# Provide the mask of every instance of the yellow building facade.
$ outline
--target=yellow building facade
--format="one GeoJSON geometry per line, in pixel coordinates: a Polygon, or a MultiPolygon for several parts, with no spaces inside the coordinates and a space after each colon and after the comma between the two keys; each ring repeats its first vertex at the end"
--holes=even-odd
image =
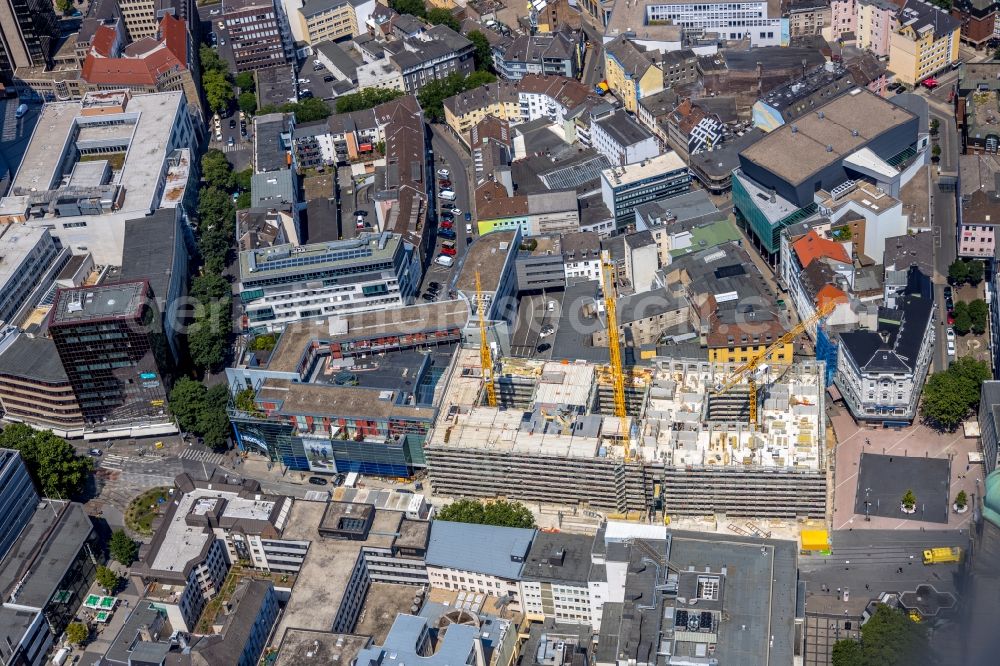
{"type": "Polygon", "coordinates": [[[605,51],[605,73],[607,84],[622,103],[625,109],[633,113],[637,112],[639,99],[652,95],[663,90],[663,74],[661,70],[651,64],[647,66],[631,67],[626,63],[622,63],[611,51],[605,51]]]}
{"type": "Polygon", "coordinates": [[[961,27],[956,23],[953,29],[936,35],[934,25],[907,24],[902,26],[890,36],[890,44],[888,69],[896,75],[896,80],[912,87],[929,76],[948,67],[959,59],[960,33],[961,27]]]}
{"type": "Polygon", "coordinates": [[[489,115],[510,122],[519,122],[521,118],[520,106],[516,101],[500,101],[492,102],[484,106],[470,109],[464,113],[455,111],[447,105],[444,106],[445,121],[448,126],[462,138],[463,142],[468,142],[468,134],[472,127],[489,115]]]}
{"type": "MultiPolygon", "coordinates": [[[[759,345],[739,346],[708,347],[708,361],[720,363],[743,363],[749,361],[753,356],[766,350],[768,345],[759,345]]],[[[768,358],[767,364],[791,364],[793,357],[794,343],[788,343],[773,352],[768,358]]]]}
{"type": "Polygon", "coordinates": [[[308,44],[313,45],[326,41],[331,41],[342,38],[355,36],[359,34],[355,10],[349,1],[340,4],[330,5],[321,8],[309,3],[296,11],[295,17],[299,24],[301,33],[308,44]]]}

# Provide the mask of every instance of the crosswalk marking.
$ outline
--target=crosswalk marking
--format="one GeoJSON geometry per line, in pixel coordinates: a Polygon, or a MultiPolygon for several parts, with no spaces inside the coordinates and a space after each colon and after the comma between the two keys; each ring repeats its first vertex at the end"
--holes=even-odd
{"type": "Polygon", "coordinates": [[[101,457],[100,467],[119,470],[123,469],[123,465],[129,459],[125,457],[113,454],[106,454],[101,457]]]}
{"type": "Polygon", "coordinates": [[[0,139],[5,142],[14,140],[17,136],[18,128],[18,121],[15,115],[18,104],[13,103],[13,100],[6,100],[2,102],[4,103],[2,124],[3,130],[0,139]]]}
{"type": "Polygon", "coordinates": [[[181,454],[180,459],[188,459],[218,465],[223,465],[225,461],[225,456],[221,454],[212,452],[189,449],[185,449],[181,454]]]}
{"type": "Polygon", "coordinates": [[[248,148],[249,146],[239,143],[233,144],[235,145],[223,144],[217,148],[225,153],[231,153],[240,151],[248,148]]]}

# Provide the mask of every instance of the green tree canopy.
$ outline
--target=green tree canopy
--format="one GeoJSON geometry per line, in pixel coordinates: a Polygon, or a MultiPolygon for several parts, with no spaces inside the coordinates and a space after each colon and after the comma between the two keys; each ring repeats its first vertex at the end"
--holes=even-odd
{"type": "Polygon", "coordinates": [[[240,171],[234,172],[233,177],[234,186],[241,191],[249,191],[251,188],[251,183],[253,171],[252,167],[248,167],[245,169],[240,171]]]}
{"type": "Polygon", "coordinates": [[[972,331],[978,335],[982,335],[986,331],[989,315],[989,309],[985,301],[981,299],[976,299],[968,304],[968,312],[971,322],[972,331]]]}
{"type": "Polygon", "coordinates": [[[0,448],[11,448],[19,451],[30,474],[43,495],[50,498],[69,499],[78,495],[83,489],[92,467],[92,460],[88,457],[76,455],[72,446],[49,431],[37,431],[24,424],[14,423],[6,426],[0,434],[0,448]]]}
{"type": "Polygon", "coordinates": [[[436,515],[436,519],[446,521],[512,527],[531,528],[535,527],[534,517],[529,509],[520,502],[514,501],[498,500],[486,503],[470,499],[459,499],[442,508],[436,515]]]}
{"type": "Polygon", "coordinates": [[[277,342],[277,335],[274,333],[266,333],[255,337],[251,345],[251,349],[258,351],[269,351],[273,350],[277,342]]]}
{"type": "Polygon", "coordinates": [[[240,110],[246,114],[251,115],[255,114],[257,109],[257,97],[253,92],[247,91],[243,91],[237,99],[237,104],[240,110]]]}
{"type": "Polygon", "coordinates": [[[942,152],[942,150],[939,144],[934,144],[931,151],[932,157],[935,161],[939,160],[942,152]]]}
{"type": "Polygon", "coordinates": [[[229,190],[232,186],[232,166],[222,151],[217,149],[210,149],[201,158],[202,177],[209,186],[222,190],[229,190]]]}
{"type": "Polygon", "coordinates": [[[96,582],[109,594],[113,594],[119,585],[120,577],[114,571],[107,567],[103,566],[98,566],[96,570],[96,582]]]}
{"type": "Polygon", "coordinates": [[[199,57],[202,73],[210,71],[222,72],[224,74],[228,72],[228,65],[219,55],[217,51],[207,45],[202,45],[199,50],[199,57]]]}
{"type": "Polygon", "coordinates": [[[461,27],[459,22],[449,10],[441,8],[431,8],[426,14],[426,20],[433,25],[444,25],[450,28],[456,32],[460,32],[461,27]]]}
{"type": "Polygon", "coordinates": [[[206,370],[218,367],[225,359],[228,347],[231,328],[230,298],[226,298],[206,304],[198,308],[195,319],[188,332],[188,347],[193,362],[201,369],[206,370]]]}
{"type": "Polygon", "coordinates": [[[194,278],[192,282],[191,291],[191,296],[198,300],[204,301],[224,298],[230,296],[231,292],[231,287],[229,282],[223,275],[215,273],[205,273],[194,278]]]}
{"type": "Polygon", "coordinates": [[[251,207],[252,201],[252,197],[250,191],[243,191],[239,193],[237,198],[235,202],[235,205],[238,210],[243,210],[251,207]]]}
{"type": "Polygon", "coordinates": [[[958,335],[966,335],[972,329],[972,322],[967,302],[960,301],[955,304],[954,311],[954,322],[952,326],[958,335]]]}
{"type": "Polygon", "coordinates": [[[910,507],[914,507],[916,504],[916,498],[912,490],[908,489],[904,494],[900,502],[905,506],[910,507]]]}
{"type": "Polygon", "coordinates": [[[389,6],[399,14],[410,14],[417,17],[422,18],[426,15],[426,8],[423,0],[390,0],[389,6]]]}
{"type": "Polygon", "coordinates": [[[185,432],[193,432],[197,427],[199,417],[204,407],[207,390],[201,382],[185,377],[178,379],[170,393],[168,405],[170,413],[174,416],[179,427],[185,432]]]}
{"type": "Polygon", "coordinates": [[[248,92],[253,93],[255,90],[255,83],[253,74],[250,72],[241,72],[235,76],[235,83],[242,92],[248,92]]]}
{"type": "Polygon", "coordinates": [[[958,259],[949,266],[948,277],[949,281],[954,284],[959,284],[965,282],[968,277],[968,266],[966,262],[960,259],[958,259]]]}
{"type": "Polygon", "coordinates": [[[920,411],[926,420],[943,430],[953,430],[979,402],[981,382],[991,378],[989,364],[969,357],[961,357],[951,364],[947,370],[930,375],[924,386],[920,411]]]}
{"type": "Polygon", "coordinates": [[[960,508],[967,506],[968,502],[968,498],[967,494],[964,490],[960,490],[956,495],[955,504],[960,508]]]}
{"type": "Polygon", "coordinates": [[[202,87],[205,93],[207,103],[212,111],[220,113],[229,107],[234,98],[234,93],[232,85],[223,72],[216,70],[210,70],[203,73],[202,80],[202,87]]]}
{"type": "Polygon", "coordinates": [[[68,625],[65,630],[66,640],[70,643],[76,645],[81,645],[86,642],[89,637],[89,629],[86,624],[79,622],[73,622],[68,625]]]}
{"type": "Polygon", "coordinates": [[[74,0],[56,0],[56,7],[62,14],[67,15],[73,11],[74,7],[74,0]]]}
{"type": "Polygon", "coordinates": [[[966,262],[967,268],[967,280],[970,284],[975,285],[979,284],[983,279],[985,270],[983,262],[978,260],[969,260],[966,262]]]}
{"type": "Polygon", "coordinates": [[[261,115],[269,113],[281,112],[284,113],[294,113],[298,122],[310,122],[327,118],[332,114],[332,110],[323,100],[315,98],[306,98],[296,102],[291,102],[280,105],[267,105],[258,110],[261,115]]]}
{"type": "Polygon", "coordinates": [[[480,31],[476,30],[472,30],[465,36],[474,44],[474,55],[476,70],[492,71],[493,67],[492,49],[486,36],[480,31]]]}
{"type": "Polygon", "coordinates": [[[223,223],[230,223],[235,212],[232,203],[231,195],[222,189],[211,185],[200,190],[198,209],[198,230],[201,234],[208,228],[223,223]]]}
{"type": "Polygon", "coordinates": [[[336,101],[336,112],[339,114],[368,109],[393,100],[404,95],[404,92],[393,89],[373,88],[366,88],[358,92],[338,97],[336,101]]]}
{"type": "Polygon", "coordinates": [[[138,552],[138,544],[127,535],[123,530],[119,529],[114,532],[109,542],[109,551],[112,558],[125,566],[129,566],[135,559],[138,552]]]}
{"type": "Polygon", "coordinates": [[[871,618],[861,627],[862,640],[860,645],[852,640],[846,639],[835,642],[832,653],[832,666],[929,666],[933,658],[930,652],[926,630],[922,625],[912,621],[902,610],[892,608],[880,603],[871,618]]]}

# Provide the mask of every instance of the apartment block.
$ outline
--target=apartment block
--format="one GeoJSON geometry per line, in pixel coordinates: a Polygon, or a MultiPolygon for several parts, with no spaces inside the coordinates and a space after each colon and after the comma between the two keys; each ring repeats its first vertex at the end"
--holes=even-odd
{"type": "Polygon", "coordinates": [[[907,0],[896,15],[896,23],[890,37],[890,44],[888,69],[896,74],[896,80],[912,87],[928,77],[948,68],[959,59],[961,22],[937,7],[921,0],[907,0]]]}
{"type": "Polygon", "coordinates": [[[661,151],[654,136],[624,111],[620,109],[613,113],[593,120],[591,130],[591,144],[597,151],[606,156],[613,165],[623,166],[639,162],[656,157],[661,151]]]}
{"type": "Polygon", "coordinates": [[[704,515],[706,510],[751,516],[825,515],[826,487],[821,439],[824,428],[822,363],[807,362],[768,368],[775,375],[769,396],[759,408],[762,419],[772,425],[762,449],[751,449],[751,431],[747,388],[740,386],[722,396],[713,396],[714,387],[734,366],[693,359],[656,357],[649,367],[628,368],[626,379],[627,418],[613,417],[612,382],[606,366],[580,361],[566,363],[533,359],[501,358],[494,376],[498,408],[481,407],[483,383],[477,350],[462,350],[448,379],[445,402],[425,448],[430,482],[437,494],[477,498],[502,496],[530,502],[574,506],[585,505],[603,511],[644,514],[704,515]],[[789,440],[803,445],[790,448],[789,440]]]}
{"type": "Polygon", "coordinates": [[[958,257],[971,259],[992,260],[996,251],[996,228],[1000,223],[1000,193],[997,189],[994,174],[1000,171],[1000,162],[995,154],[961,155],[959,159],[960,183],[961,189],[958,234],[958,257]]]}
{"type": "Polygon", "coordinates": [[[635,164],[612,167],[601,172],[601,194],[604,204],[614,215],[617,229],[621,230],[634,223],[635,217],[634,212],[637,205],[687,191],[690,187],[690,175],[685,164],[675,152],[669,151],[635,164]]]}
{"type": "Polygon", "coordinates": [[[279,330],[291,322],[334,314],[380,310],[410,304],[420,282],[421,270],[414,253],[397,234],[363,234],[358,239],[300,246],[284,245],[246,251],[240,257],[240,294],[249,327],[254,330],[279,330]]]}
{"type": "Polygon", "coordinates": [[[296,10],[296,14],[290,18],[298,23],[298,34],[302,34],[304,42],[310,45],[317,45],[322,42],[357,36],[363,32],[367,21],[376,4],[374,0],[310,0],[296,10]]]}
{"type": "Polygon", "coordinates": [[[819,0],[794,0],[789,2],[785,11],[789,25],[789,36],[793,38],[802,36],[821,35],[831,24],[831,9],[829,3],[819,0]]]}
{"type": "Polygon", "coordinates": [[[618,36],[604,46],[605,70],[605,78],[610,88],[622,103],[625,109],[633,113],[637,112],[639,100],[662,91],[664,86],[663,72],[642,46],[624,36],[618,36]]]}
{"type": "Polygon", "coordinates": [[[527,74],[564,76],[577,79],[581,69],[583,60],[582,32],[578,31],[562,30],[554,32],[519,36],[508,42],[499,42],[493,49],[493,63],[502,78],[511,81],[518,81],[527,74]]]}

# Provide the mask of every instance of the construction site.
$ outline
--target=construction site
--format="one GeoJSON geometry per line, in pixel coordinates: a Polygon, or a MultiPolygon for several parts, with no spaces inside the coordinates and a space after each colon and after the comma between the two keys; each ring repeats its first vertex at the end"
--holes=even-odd
{"type": "Polygon", "coordinates": [[[645,519],[721,515],[769,518],[824,517],[826,510],[825,416],[822,362],[810,361],[771,367],[754,364],[752,375],[743,376],[743,368],[700,360],[656,357],[650,364],[621,371],[624,414],[620,413],[614,367],[580,361],[571,363],[506,357],[484,367],[480,349],[461,349],[448,377],[442,407],[425,446],[430,481],[435,493],[454,496],[499,497],[580,508],[645,519]]]}

